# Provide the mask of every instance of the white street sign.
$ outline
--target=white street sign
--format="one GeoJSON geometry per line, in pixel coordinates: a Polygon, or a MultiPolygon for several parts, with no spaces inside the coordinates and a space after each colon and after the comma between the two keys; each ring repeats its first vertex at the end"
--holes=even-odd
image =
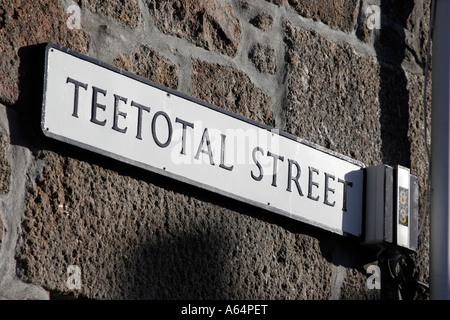
{"type": "Polygon", "coordinates": [[[48,136],[74,145],[232,198],[343,235],[361,236],[363,205],[363,164],[303,140],[157,84],[122,70],[54,44],[48,44],[46,51],[46,59],[42,117],[42,131],[48,136]]]}

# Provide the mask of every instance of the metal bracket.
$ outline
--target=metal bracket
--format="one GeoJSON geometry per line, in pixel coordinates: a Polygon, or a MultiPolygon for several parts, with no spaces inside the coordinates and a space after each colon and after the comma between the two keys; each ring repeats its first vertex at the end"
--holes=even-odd
{"type": "Polygon", "coordinates": [[[401,166],[394,168],[384,164],[365,168],[365,214],[364,237],[363,243],[370,246],[379,247],[390,247],[412,251],[416,251],[417,247],[418,233],[418,180],[416,176],[411,175],[409,169],[401,166]]]}

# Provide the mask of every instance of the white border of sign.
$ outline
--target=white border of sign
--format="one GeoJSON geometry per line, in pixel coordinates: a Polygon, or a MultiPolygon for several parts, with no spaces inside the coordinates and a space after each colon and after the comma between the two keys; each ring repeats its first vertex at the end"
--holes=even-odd
{"type": "Polygon", "coordinates": [[[43,132],[47,136],[156,173],[313,225],[341,235],[361,237],[362,233],[364,182],[363,163],[352,159],[266,125],[186,95],[133,74],[50,42],[46,47],[42,117],[41,124],[43,132]],[[245,147],[239,146],[234,139],[240,139],[234,132],[244,133],[255,132],[256,141],[247,141],[245,147]],[[245,149],[247,158],[237,163],[240,149],[245,149]],[[231,143],[234,147],[227,149],[225,157],[225,147],[231,143]],[[179,135],[175,144],[175,129],[179,135]],[[264,159],[267,167],[263,175],[264,159]]]}

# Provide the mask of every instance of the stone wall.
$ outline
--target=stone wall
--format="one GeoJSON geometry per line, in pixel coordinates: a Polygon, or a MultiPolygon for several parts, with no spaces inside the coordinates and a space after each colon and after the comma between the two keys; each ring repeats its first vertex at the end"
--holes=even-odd
{"type": "Polygon", "coordinates": [[[366,299],[428,299],[428,291],[417,285],[417,280],[428,284],[428,216],[420,235],[418,251],[393,262],[390,254],[368,248],[353,240],[240,203],[44,137],[40,129],[43,67],[43,43],[54,42],[249,118],[280,129],[369,165],[383,164],[408,166],[419,179],[420,189],[419,221],[423,219],[428,166],[424,138],[424,109],[422,101],[430,1],[354,0],[350,1],[256,0],[144,0],[107,1],[88,0],[14,1],[0,0],[0,297],[6,299],[44,299],[65,297],[99,299],[366,299]],[[368,289],[366,268],[373,264],[379,265],[382,272],[381,289],[368,289]],[[381,29],[370,30],[367,26],[367,6],[377,4],[381,11],[381,29]],[[79,266],[81,273],[80,289],[70,289],[66,283],[70,265],[79,266]],[[388,263],[393,263],[404,277],[398,282],[389,275],[388,263]]]}

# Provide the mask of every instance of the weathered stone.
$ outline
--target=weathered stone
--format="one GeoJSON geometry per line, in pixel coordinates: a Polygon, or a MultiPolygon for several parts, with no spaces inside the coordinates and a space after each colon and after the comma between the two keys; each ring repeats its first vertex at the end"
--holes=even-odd
{"type": "MultiPolygon", "coordinates": [[[[423,75],[417,75],[406,72],[397,64],[374,59],[357,54],[352,47],[344,43],[334,43],[314,32],[292,28],[288,23],[285,30],[288,49],[287,59],[289,64],[288,81],[287,116],[286,123],[287,131],[323,146],[361,161],[367,165],[386,163],[392,166],[399,164],[411,168],[411,172],[419,177],[420,199],[425,199],[428,167],[428,162],[423,135],[424,125],[423,98],[423,75]]],[[[419,242],[418,253],[413,260],[409,257],[402,262],[402,268],[409,278],[415,278],[427,283],[428,245],[427,216],[419,242]]],[[[363,283],[364,277],[359,273],[349,268],[340,297],[347,299],[358,297],[362,299],[373,299],[377,297],[376,293],[368,292],[363,283]]],[[[394,295],[396,284],[387,281],[382,283],[386,291],[384,298],[398,298],[394,295]]],[[[413,297],[423,299],[427,295],[413,289],[404,289],[413,297]]],[[[419,220],[421,224],[425,210],[424,200],[420,200],[419,220]]],[[[428,118],[430,114],[430,101],[428,101],[428,118]]],[[[382,279],[390,279],[388,275],[382,279]]],[[[387,270],[385,265],[381,270],[387,270]]]]}
{"type": "Polygon", "coordinates": [[[171,88],[176,89],[178,85],[178,74],[177,67],[171,61],[157,53],[156,51],[145,46],[142,46],[139,51],[129,55],[123,54],[119,55],[115,61],[116,66],[136,74],[140,76],[151,80],[171,88]]]}
{"type": "MultiPolygon", "coordinates": [[[[431,91],[432,85],[430,77],[427,89],[427,113],[425,114],[423,101],[424,83],[424,76],[408,73],[405,74],[408,82],[407,87],[409,94],[409,120],[408,137],[410,142],[411,158],[411,172],[418,177],[419,187],[419,228],[420,233],[419,237],[417,254],[415,256],[414,263],[411,263],[409,269],[414,273],[414,277],[423,283],[429,283],[428,279],[430,262],[429,258],[430,254],[429,242],[430,236],[430,198],[426,200],[429,175],[429,160],[427,152],[431,150],[431,91]],[[425,141],[425,130],[427,130],[427,141],[425,141]]],[[[428,298],[426,293],[418,291],[417,296],[413,299],[426,299],[428,298]]],[[[432,193],[429,189],[428,196],[432,193]]]]}
{"type": "Polygon", "coordinates": [[[151,12],[155,19],[155,24],[165,33],[175,35],[179,37],[184,38],[198,46],[234,57],[236,54],[240,39],[241,29],[239,22],[235,17],[231,5],[225,2],[220,2],[216,0],[201,0],[191,1],[185,0],[167,1],[147,0],[151,12]]]}
{"type": "MultiPolygon", "coordinates": [[[[372,12],[368,9],[369,4],[360,6],[360,11],[357,17],[357,21],[355,33],[358,38],[366,43],[370,43],[375,36],[379,33],[379,29],[375,27],[375,21],[371,20],[374,24],[369,30],[368,24],[368,20],[371,15],[376,14],[373,12],[369,15],[367,11],[372,12]]],[[[381,21],[379,21],[380,25],[381,28],[381,21]]]]}
{"type": "Polygon", "coordinates": [[[86,162],[44,151],[42,159],[47,163],[42,173],[30,187],[26,219],[23,223],[23,243],[18,254],[18,273],[21,278],[62,293],[66,292],[67,268],[71,264],[81,268],[81,289],[74,295],[100,299],[319,299],[330,291],[330,264],[321,252],[321,243],[313,237],[285,230],[282,226],[264,221],[265,215],[260,211],[231,204],[207,193],[198,192],[184,186],[163,182],[153,176],[131,169],[122,168],[122,173],[86,162]],[[246,211],[248,215],[232,210],[229,206],[246,211]]]}
{"type": "Polygon", "coordinates": [[[0,133],[0,194],[5,193],[5,194],[9,192],[10,186],[11,168],[7,158],[8,154],[7,152],[9,147],[9,138],[6,134],[0,133]]]}
{"type": "Polygon", "coordinates": [[[85,7],[92,12],[100,15],[110,17],[134,28],[141,27],[143,23],[142,15],[137,0],[120,0],[112,1],[90,0],[81,0],[81,7],[85,7]]]}
{"type": "Polygon", "coordinates": [[[261,13],[256,16],[250,21],[253,25],[260,29],[264,31],[268,31],[272,29],[273,21],[273,17],[266,13],[261,13]]]}
{"type": "MultiPolygon", "coordinates": [[[[407,46],[408,51],[410,51],[419,64],[425,67],[427,55],[427,48],[430,26],[431,4],[431,0],[415,0],[414,5],[407,17],[405,25],[407,31],[405,33],[405,43],[407,46]]],[[[433,62],[431,58],[429,62],[433,62]]],[[[430,56],[433,54],[430,51],[430,56]]]]}
{"type": "Polygon", "coordinates": [[[7,14],[5,10],[2,5],[2,7],[0,7],[0,29],[5,27],[6,23],[9,22],[10,17],[9,14],[7,14]]]}
{"type": "Polygon", "coordinates": [[[2,54],[0,61],[0,70],[2,70],[0,77],[0,101],[8,105],[14,104],[17,100],[19,96],[19,89],[20,79],[19,69],[20,63],[19,52],[21,48],[28,46],[52,41],[75,50],[85,53],[88,49],[89,38],[86,32],[80,29],[69,29],[66,24],[69,15],[65,13],[65,9],[61,6],[61,2],[57,0],[49,1],[18,1],[2,1],[2,8],[0,28],[0,51],[2,54]]]}
{"type": "Polygon", "coordinates": [[[348,269],[343,285],[341,289],[341,300],[379,300],[381,297],[381,290],[377,289],[368,290],[367,283],[368,275],[362,273],[358,270],[352,269],[348,269]]]}
{"type": "Polygon", "coordinates": [[[300,0],[266,0],[279,5],[289,6],[291,7],[304,17],[319,20],[333,28],[339,29],[348,32],[352,31],[358,14],[359,6],[359,0],[349,0],[351,1],[341,0],[337,1],[333,0],[314,1],[300,0]]]}
{"type": "Polygon", "coordinates": [[[194,62],[192,76],[194,96],[213,104],[224,108],[252,119],[273,126],[274,122],[273,114],[270,107],[270,100],[264,92],[252,83],[246,74],[239,70],[232,68],[195,60],[194,62]]]}
{"type": "Polygon", "coordinates": [[[306,31],[294,28],[286,24],[286,40],[288,47],[287,59],[290,66],[287,79],[288,93],[286,111],[286,130],[291,133],[307,140],[361,161],[368,165],[382,162],[382,135],[379,119],[380,106],[378,99],[378,94],[380,90],[379,66],[373,59],[358,55],[354,52],[353,48],[346,44],[334,43],[312,31],[306,31]]]}
{"type": "Polygon", "coordinates": [[[413,1],[381,1],[380,5],[371,5],[370,3],[366,3],[361,6],[358,18],[358,23],[356,27],[356,34],[362,41],[369,42],[375,35],[376,40],[383,42],[384,45],[393,46],[404,45],[405,35],[404,30],[414,5],[413,1]],[[392,42],[387,40],[389,37],[402,38],[401,41],[392,42]],[[370,16],[370,24],[373,29],[369,29],[368,24],[369,18],[370,16]]]}
{"type": "Polygon", "coordinates": [[[398,164],[403,165],[407,167],[411,167],[411,143],[408,137],[408,131],[410,118],[409,111],[409,101],[408,82],[404,71],[401,66],[391,65],[380,61],[379,66],[380,90],[378,100],[380,107],[380,112],[379,119],[380,123],[382,144],[383,162],[394,166],[398,164]]]}
{"type": "Polygon", "coordinates": [[[1,216],[0,217],[0,248],[1,248],[3,233],[3,224],[1,216]]]}
{"type": "Polygon", "coordinates": [[[276,70],[276,63],[275,52],[273,48],[267,45],[256,44],[251,50],[249,54],[249,58],[258,70],[263,73],[275,74],[276,70]]]}
{"type": "Polygon", "coordinates": [[[375,15],[375,11],[369,10],[369,3],[362,5],[358,16],[355,33],[359,39],[368,43],[373,42],[379,59],[388,60],[396,60],[398,64],[402,63],[418,64],[424,67],[426,62],[426,57],[430,15],[430,0],[416,0],[414,1],[383,1],[377,6],[380,14],[379,19],[379,29],[369,29],[367,23],[369,16],[375,15]]]}

